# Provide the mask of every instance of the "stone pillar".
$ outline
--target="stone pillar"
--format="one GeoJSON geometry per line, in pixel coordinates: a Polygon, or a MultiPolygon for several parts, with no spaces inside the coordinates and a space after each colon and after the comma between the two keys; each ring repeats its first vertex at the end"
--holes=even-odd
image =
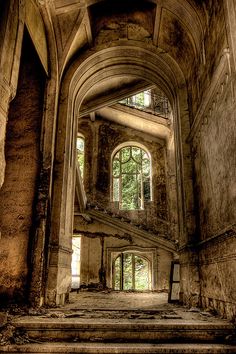
{"type": "Polygon", "coordinates": [[[1,75],[0,78],[0,189],[4,181],[5,168],[5,164],[6,166],[4,149],[5,143],[5,137],[7,120],[9,104],[10,99],[11,95],[11,90],[9,85],[4,79],[1,75]]]}

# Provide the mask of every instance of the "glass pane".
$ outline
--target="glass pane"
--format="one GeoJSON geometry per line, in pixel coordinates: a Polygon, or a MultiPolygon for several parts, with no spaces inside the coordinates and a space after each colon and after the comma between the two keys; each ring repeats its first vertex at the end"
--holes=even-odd
{"type": "Polygon", "coordinates": [[[135,98],[135,104],[138,106],[144,106],[144,92],[142,92],[134,96],[135,98]]]}
{"type": "Polygon", "coordinates": [[[137,163],[141,164],[142,158],[142,150],[140,148],[136,147],[132,147],[132,157],[137,163]]]}
{"type": "Polygon", "coordinates": [[[144,159],[142,163],[142,169],[143,173],[145,176],[149,176],[150,174],[150,160],[148,159],[144,159]]]}
{"type": "Polygon", "coordinates": [[[132,254],[124,253],[123,258],[123,290],[132,290],[133,286],[132,281],[132,254]]]}
{"type": "Polygon", "coordinates": [[[130,210],[134,209],[138,209],[138,183],[136,175],[122,175],[122,209],[130,210]]]}
{"type": "Polygon", "coordinates": [[[120,161],[118,159],[114,159],[113,162],[113,176],[115,177],[119,177],[120,173],[120,161]]]}
{"type": "Polygon", "coordinates": [[[145,290],[149,290],[149,270],[148,261],[141,257],[137,256],[135,256],[135,290],[139,290],[140,291],[145,290]]]}
{"type": "Polygon", "coordinates": [[[118,256],[115,262],[114,268],[115,266],[114,273],[114,289],[117,290],[121,290],[121,256],[118,256]]]}
{"type": "Polygon", "coordinates": [[[130,155],[131,148],[130,147],[126,147],[122,149],[121,150],[121,162],[124,163],[126,162],[130,159],[131,155],[130,157],[131,153],[130,155]]]}
{"type": "Polygon", "coordinates": [[[149,178],[145,178],[143,182],[143,192],[144,200],[147,201],[151,200],[151,195],[150,184],[150,180],[149,178]]]}
{"type": "Polygon", "coordinates": [[[122,173],[127,174],[136,174],[137,172],[137,163],[132,159],[129,160],[129,161],[123,164],[122,165],[122,173]]]}
{"type": "Polygon", "coordinates": [[[120,195],[119,190],[119,178],[113,178],[113,201],[118,201],[120,200],[119,193],[120,195]]]}
{"type": "Polygon", "coordinates": [[[151,104],[151,94],[150,90],[146,90],[148,91],[144,91],[144,105],[145,107],[149,107],[151,104]]]}

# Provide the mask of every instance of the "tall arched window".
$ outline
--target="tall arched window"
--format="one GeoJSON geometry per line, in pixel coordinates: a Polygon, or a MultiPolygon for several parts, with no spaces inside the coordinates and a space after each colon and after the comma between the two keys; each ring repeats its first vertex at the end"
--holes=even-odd
{"type": "Polygon", "coordinates": [[[84,160],[85,144],[85,140],[83,136],[82,135],[78,135],[77,138],[76,146],[77,150],[77,159],[79,164],[80,172],[82,180],[84,179],[84,160]]]}
{"type": "Polygon", "coordinates": [[[151,201],[151,161],[149,152],[138,146],[129,144],[119,149],[114,155],[112,161],[112,193],[113,201],[119,203],[119,209],[130,210],[144,209],[144,201],[151,201]]]}

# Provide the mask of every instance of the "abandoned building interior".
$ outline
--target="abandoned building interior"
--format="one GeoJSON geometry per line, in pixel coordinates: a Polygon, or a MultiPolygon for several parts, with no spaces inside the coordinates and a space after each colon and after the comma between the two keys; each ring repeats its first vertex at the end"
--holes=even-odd
{"type": "MultiPolygon", "coordinates": [[[[150,311],[153,297],[164,299],[167,307],[177,303],[179,308],[207,312],[224,321],[218,329],[232,340],[236,315],[236,0],[6,0],[0,2],[0,303],[3,313],[15,307],[42,309],[65,308],[73,298],[82,304],[84,295],[92,293],[89,306],[93,309],[100,296],[115,296],[119,299],[143,296],[150,311]]],[[[0,352],[111,353],[236,353],[236,342],[216,344],[212,338],[200,348],[192,347],[175,347],[174,339],[170,351],[154,342],[153,347],[137,347],[135,338],[131,341],[135,347],[105,346],[98,351],[99,343],[67,348],[19,349],[16,341],[4,342],[0,352]]],[[[7,321],[0,311],[0,330],[6,330],[7,321]]],[[[195,344],[204,340],[195,337],[195,344]]],[[[156,321],[149,318],[151,327],[156,321]]],[[[176,323],[172,331],[179,331],[176,323]]]]}

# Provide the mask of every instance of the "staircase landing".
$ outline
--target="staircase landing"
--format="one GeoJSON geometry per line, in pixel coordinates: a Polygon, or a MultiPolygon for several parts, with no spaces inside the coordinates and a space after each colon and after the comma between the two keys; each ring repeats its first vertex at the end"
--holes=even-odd
{"type": "Polygon", "coordinates": [[[211,354],[218,353],[236,353],[236,348],[233,344],[235,333],[233,326],[225,320],[212,316],[209,312],[205,312],[198,309],[189,309],[176,305],[166,303],[167,294],[147,293],[85,292],[71,294],[70,303],[62,307],[47,309],[40,314],[35,313],[17,318],[13,321],[19,332],[24,334],[30,343],[0,347],[0,353],[93,353],[108,354],[118,353],[122,354],[137,353],[141,354],[150,353],[189,353],[202,354],[207,353],[211,354]]]}

